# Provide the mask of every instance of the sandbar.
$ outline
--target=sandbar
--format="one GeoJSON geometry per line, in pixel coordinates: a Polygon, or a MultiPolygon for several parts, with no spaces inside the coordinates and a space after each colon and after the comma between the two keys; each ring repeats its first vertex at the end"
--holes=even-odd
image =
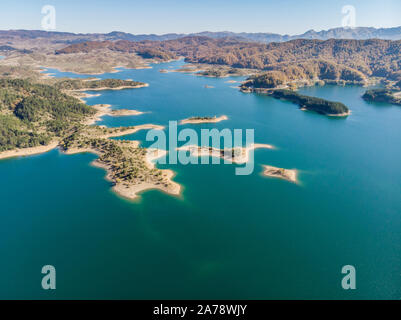
{"type": "Polygon", "coordinates": [[[193,117],[181,120],[180,123],[181,124],[191,124],[210,123],[215,123],[223,121],[228,119],[229,118],[225,115],[223,115],[219,117],[213,116],[215,117],[193,117]]]}
{"type": "Polygon", "coordinates": [[[176,149],[179,151],[189,151],[192,156],[202,157],[203,156],[217,157],[222,159],[230,163],[243,164],[249,162],[249,152],[253,150],[262,148],[267,149],[273,149],[274,146],[267,144],[252,144],[247,147],[236,147],[232,148],[220,149],[212,147],[199,146],[195,145],[191,145],[183,146],[176,149]]]}
{"type": "Polygon", "coordinates": [[[264,168],[263,175],[282,179],[295,183],[297,183],[298,182],[297,177],[297,170],[293,169],[287,169],[275,167],[267,165],[264,165],[263,168],[264,168]]]}

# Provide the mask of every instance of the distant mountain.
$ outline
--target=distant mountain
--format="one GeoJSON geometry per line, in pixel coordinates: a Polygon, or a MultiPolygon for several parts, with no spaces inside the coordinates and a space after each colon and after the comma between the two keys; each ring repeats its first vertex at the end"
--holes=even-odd
{"type": "Polygon", "coordinates": [[[105,40],[118,40],[139,41],[146,41],[144,40],[159,41],[172,40],[180,38],[181,38],[187,35],[183,34],[179,34],[173,33],[161,35],[151,34],[142,34],[136,35],[128,33],[122,32],[114,31],[106,34],[104,34],[105,40]]]}
{"type": "Polygon", "coordinates": [[[397,40],[401,40],[401,27],[386,28],[358,27],[356,28],[335,28],[327,30],[319,31],[310,30],[302,34],[296,35],[283,35],[272,33],[245,33],[247,32],[236,33],[227,31],[219,32],[211,32],[207,31],[203,32],[187,34],[180,34],[172,33],[160,35],[152,34],[134,34],[116,31],[104,34],[99,33],[87,34],[77,34],[66,32],[50,32],[38,30],[18,30],[0,31],[0,41],[14,38],[31,39],[45,38],[57,43],[64,43],[69,44],[90,41],[103,41],[108,40],[113,41],[117,40],[140,41],[150,40],[155,41],[173,40],[189,36],[202,36],[216,39],[225,38],[234,38],[238,40],[266,43],[275,42],[284,42],[297,39],[315,39],[319,40],[338,39],[348,39],[361,40],[372,39],[397,40]]]}
{"type": "Polygon", "coordinates": [[[379,29],[368,27],[358,27],[356,28],[336,28],[317,32],[313,30],[308,31],[301,35],[289,37],[292,39],[300,38],[307,39],[314,39],[325,40],[333,38],[336,39],[347,39],[364,40],[378,38],[376,39],[393,40],[401,40],[401,27],[389,28],[379,28],[379,29]]]}
{"type": "Polygon", "coordinates": [[[391,28],[382,28],[378,29],[369,27],[360,27],[356,28],[335,28],[318,32],[313,30],[310,30],[302,34],[290,36],[291,35],[283,35],[271,33],[253,33],[213,32],[204,32],[193,34],[192,35],[206,36],[212,38],[217,38],[232,37],[245,39],[245,40],[265,43],[276,42],[283,42],[298,39],[315,39],[319,40],[338,39],[346,39],[363,40],[372,39],[397,40],[401,40],[401,27],[391,28]]]}

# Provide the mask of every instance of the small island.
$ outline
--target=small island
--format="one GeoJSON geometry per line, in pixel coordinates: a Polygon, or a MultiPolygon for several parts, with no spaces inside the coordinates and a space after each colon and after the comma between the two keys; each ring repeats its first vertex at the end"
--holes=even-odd
{"type": "Polygon", "coordinates": [[[84,80],[78,79],[66,79],[58,80],[58,78],[55,82],[55,87],[60,90],[79,91],[93,91],[114,90],[118,90],[134,88],[139,88],[146,87],[149,85],[146,83],[131,80],[111,79],[103,79],[101,80],[97,79],[88,79],[84,80]]]}
{"type": "Polygon", "coordinates": [[[350,111],[347,106],[346,106],[340,102],[336,102],[330,101],[320,98],[303,95],[300,94],[291,90],[281,89],[275,89],[266,91],[267,94],[277,99],[288,101],[292,102],[299,105],[302,110],[314,111],[314,112],[328,116],[340,117],[344,117],[350,115],[350,111]]]}
{"type": "Polygon", "coordinates": [[[212,117],[206,117],[208,116],[202,117],[198,116],[194,117],[191,117],[180,121],[180,124],[191,124],[210,123],[215,123],[223,121],[228,119],[229,118],[225,115],[223,115],[219,117],[214,116],[212,117]]]}
{"type": "Polygon", "coordinates": [[[146,83],[140,82],[129,79],[125,80],[117,79],[99,79],[95,78],[83,79],[52,79],[48,82],[56,88],[69,95],[79,99],[83,103],[85,103],[84,98],[88,98],[98,96],[101,94],[96,94],[85,92],[86,91],[95,91],[116,90],[131,89],[147,87],[149,85],[146,83]]]}
{"type": "Polygon", "coordinates": [[[208,156],[213,157],[220,158],[230,163],[243,164],[249,162],[249,151],[262,148],[271,149],[275,148],[271,145],[265,144],[252,144],[247,147],[238,147],[222,149],[211,147],[192,145],[183,146],[176,149],[179,151],[189,151],[192,156],[199,157],[208,156]]]}
{"type": "Polygon", "coordinates": [[[282,179],[295,183],[297,183],[297,170],[293,169],[287,169],[275,167],[267,165],[264,165],[263,168],[264,168],[263,175],[282,179]]]}
{"type": "Polygon", "coordinates": [[[401,92],[397,92],[396,90],[386,89],[370,89],[372,90],[367,90],[363,96],[362,97],[365,101],[374,102],[383,102],[392,104],[401,105],[401,92]]]}
{"type": "Polygon", "coordinates": [[[91,106],[96,110],[96,113],[92,116],[87,118],[85,122],[85,124],[89,125],[93,124],[98,121],[101,120],[102,117],[106,115],[111,116],[136,116],[145,113],[140,111],[131,109],[111,109],[111,105],[107,104],[97,104],[99,105],[95,105],[91,106]]]}

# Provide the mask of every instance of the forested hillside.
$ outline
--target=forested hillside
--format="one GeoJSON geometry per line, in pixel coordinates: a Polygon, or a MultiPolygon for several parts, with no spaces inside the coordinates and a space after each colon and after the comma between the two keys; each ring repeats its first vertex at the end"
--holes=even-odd
{"type": "Polygon", "coordinates": [[[34,84],[26,80],[14,79],[0,79],[0,151],[42,145],[46,145],[52,138],[64,135],[75,126],[79,126],[82,119],[95,113],[94,109],[82,103],[77,99],[69,96],[63,93],[58,89],[48,85],[40,84],[34,84]]]}

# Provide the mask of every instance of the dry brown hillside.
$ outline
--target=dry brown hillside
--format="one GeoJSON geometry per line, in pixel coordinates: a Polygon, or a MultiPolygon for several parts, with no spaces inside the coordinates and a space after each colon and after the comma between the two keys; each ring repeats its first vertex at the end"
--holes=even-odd
{"type": "Polygon", "coordinates": [[[401,80],[401,41],[395,41],[374,39],[370,40],[342,40],[332,39],[324,41],[318,40],[294,40],[289,42],[264,44],[249,42],[244,42],[233,39],[213,39],[205,37],[187,37],[179,39],[164,41],[150,41],[134,42],[122,40],[118,41],[88,42],[71,45],[55,52],[59,54],[64,54],[82,52],[88,52],[92,50],[102,48],[115,51],[137,53],[147,58],[158,58],[162,60],[167,60],[181,56],[185,57],[187,62],[226,65],[238,68],[249,68],[261,70],[275,70],[284,72],[289,77],[309,77],[314,74],[318,75],[322,73],[327,74],[329,78],[344,77],[348,79],[359,79],[372,76],[384,77],[393,80],[401,80]]]}

